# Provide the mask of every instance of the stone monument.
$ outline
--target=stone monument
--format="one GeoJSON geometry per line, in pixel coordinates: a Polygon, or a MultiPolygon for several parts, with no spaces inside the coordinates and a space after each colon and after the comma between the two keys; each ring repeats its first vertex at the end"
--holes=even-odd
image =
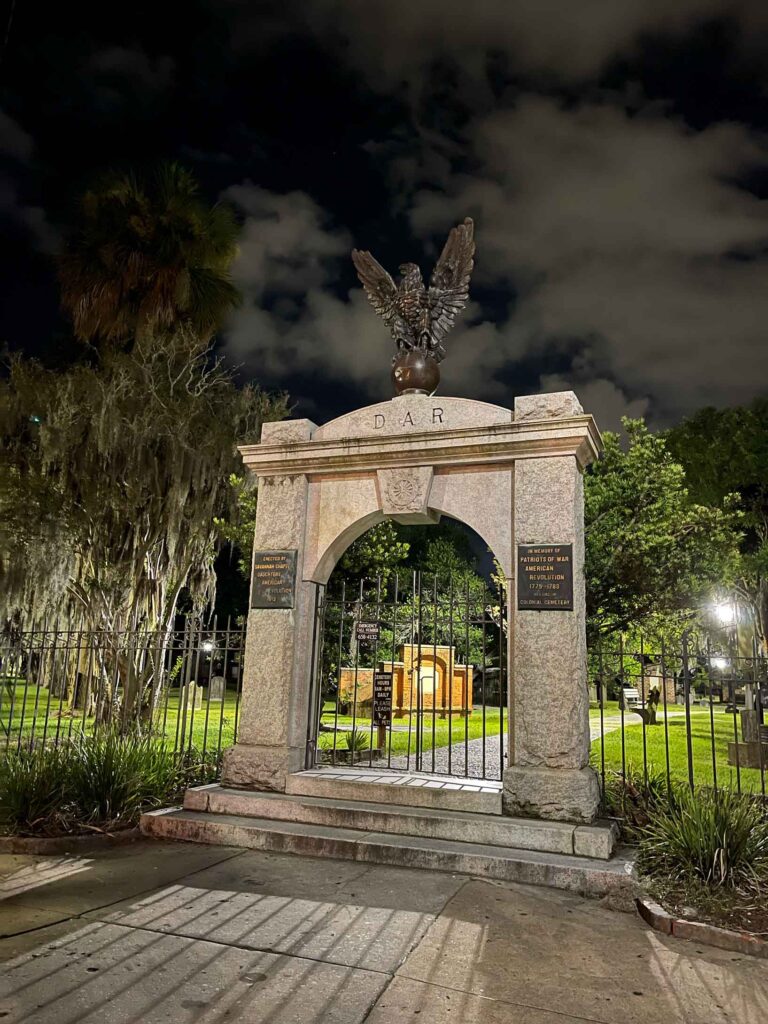
{"type": "Polygon", "coordinates": [[[224,755],[223,785],[285,791],[287,776],[308,766],[313,713],[310,704],[316,599],[346,547],[369,528],[387,518],[406,523],[435,523],[444,514],[463,521],[484,539],[503,569],[509,593],[508,666],[509,763],[503,775],[503,809],[508,814],[584,822],[594,819],[599,801],[598,777],[588,765],[590,742],[586,664],[583,499],[582,470],[600,453],[600,434],[571,391],[515,398],[514,410],[482,402],[432,395],[444,337],[465,302],[474,249],[471,220],[451,232],[427,291],[414,264],[404,264],[399,287],[368,253],[355,253],[355,262],[372,303],[390,327],[397,344],[393,376],[398,397],[343,415],[320,427],[305,419],[263,424],[260,443],[240,448],[246,467],[258,480],[251,604],[248,620],[238,743],[224,755]]]}
{"type": "Polygon", "coordinates": [[[226,681],[224,676],[216,675],[210,679],[208,694],[209,701],[222,702],[225,695],[226,681]]]}

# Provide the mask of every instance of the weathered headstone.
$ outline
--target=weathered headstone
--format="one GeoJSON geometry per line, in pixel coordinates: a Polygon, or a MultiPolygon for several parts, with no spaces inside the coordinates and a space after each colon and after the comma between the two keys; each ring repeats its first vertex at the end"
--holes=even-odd
{"type": "Polygon", "coordinates": [[[203,688],[197,685],[195,681],[191,681],[183,687],[182,696],[183,703],[187,711],[200,709],[202,706],[203,688]]]}
{"type": "Polygon", "coordinates": [[[209,701],[214,701],[218,702],[223,701],[225,695],[226,681],[224,676],[217,675],[210,678],[209,690],[208,695],[209,701]]]}

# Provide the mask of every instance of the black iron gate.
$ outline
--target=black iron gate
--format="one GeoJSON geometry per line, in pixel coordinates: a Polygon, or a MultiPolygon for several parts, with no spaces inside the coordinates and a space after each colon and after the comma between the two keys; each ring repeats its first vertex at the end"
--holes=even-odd
{"type": "Polygon", "coordinates": [[[312,708],[308,739],[310,765],[352,766],[498,780],[505,765],[507,721],[506,648],[507,631],[504,595],[470,573],[447,578],[418,572],[398,573],[365,580],[332,580],[327,588],[317,588],[312,708]]]}

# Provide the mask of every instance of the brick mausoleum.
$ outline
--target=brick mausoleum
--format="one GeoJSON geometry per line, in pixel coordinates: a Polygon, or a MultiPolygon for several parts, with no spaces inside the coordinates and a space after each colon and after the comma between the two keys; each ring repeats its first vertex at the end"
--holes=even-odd
{"type": "MultiPolygon", "coordinates": [[[[379,670],[393,673],[393,717],[402,717],[418,707],[430,711],[434,708],[437,714],[444,717],[450,709],[453,713],[471,713],[473,708],[473,668],[455,661],[455,648],[451,646],[404,644],[397,649],[398,660],[381,662],[379,670]]],[[[343,703],[352,703],[355,683],[357,677],[357,706],[371,705],[374,668],[341,668],[339,684],[340,698],[343,703]]]]}

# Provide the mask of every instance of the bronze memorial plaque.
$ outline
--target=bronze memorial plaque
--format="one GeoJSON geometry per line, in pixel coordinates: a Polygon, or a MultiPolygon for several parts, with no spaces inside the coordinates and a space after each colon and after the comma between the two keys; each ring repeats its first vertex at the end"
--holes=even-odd
{"type": "Polygon", "coordinates": [[[518,574],[517,587],[518,599],[517,604],[518,610],[573,610],[573,551],[571,543],[564,545],[518,545],[518,574]]]}
{"type": "Polygon", "coordinates": [[[294,600],[297,552],[293,550],[285,551],[258,551],[254,553],[251,589],[251,609],[273,608],[289,609],[294,607],[294,600]]]}

